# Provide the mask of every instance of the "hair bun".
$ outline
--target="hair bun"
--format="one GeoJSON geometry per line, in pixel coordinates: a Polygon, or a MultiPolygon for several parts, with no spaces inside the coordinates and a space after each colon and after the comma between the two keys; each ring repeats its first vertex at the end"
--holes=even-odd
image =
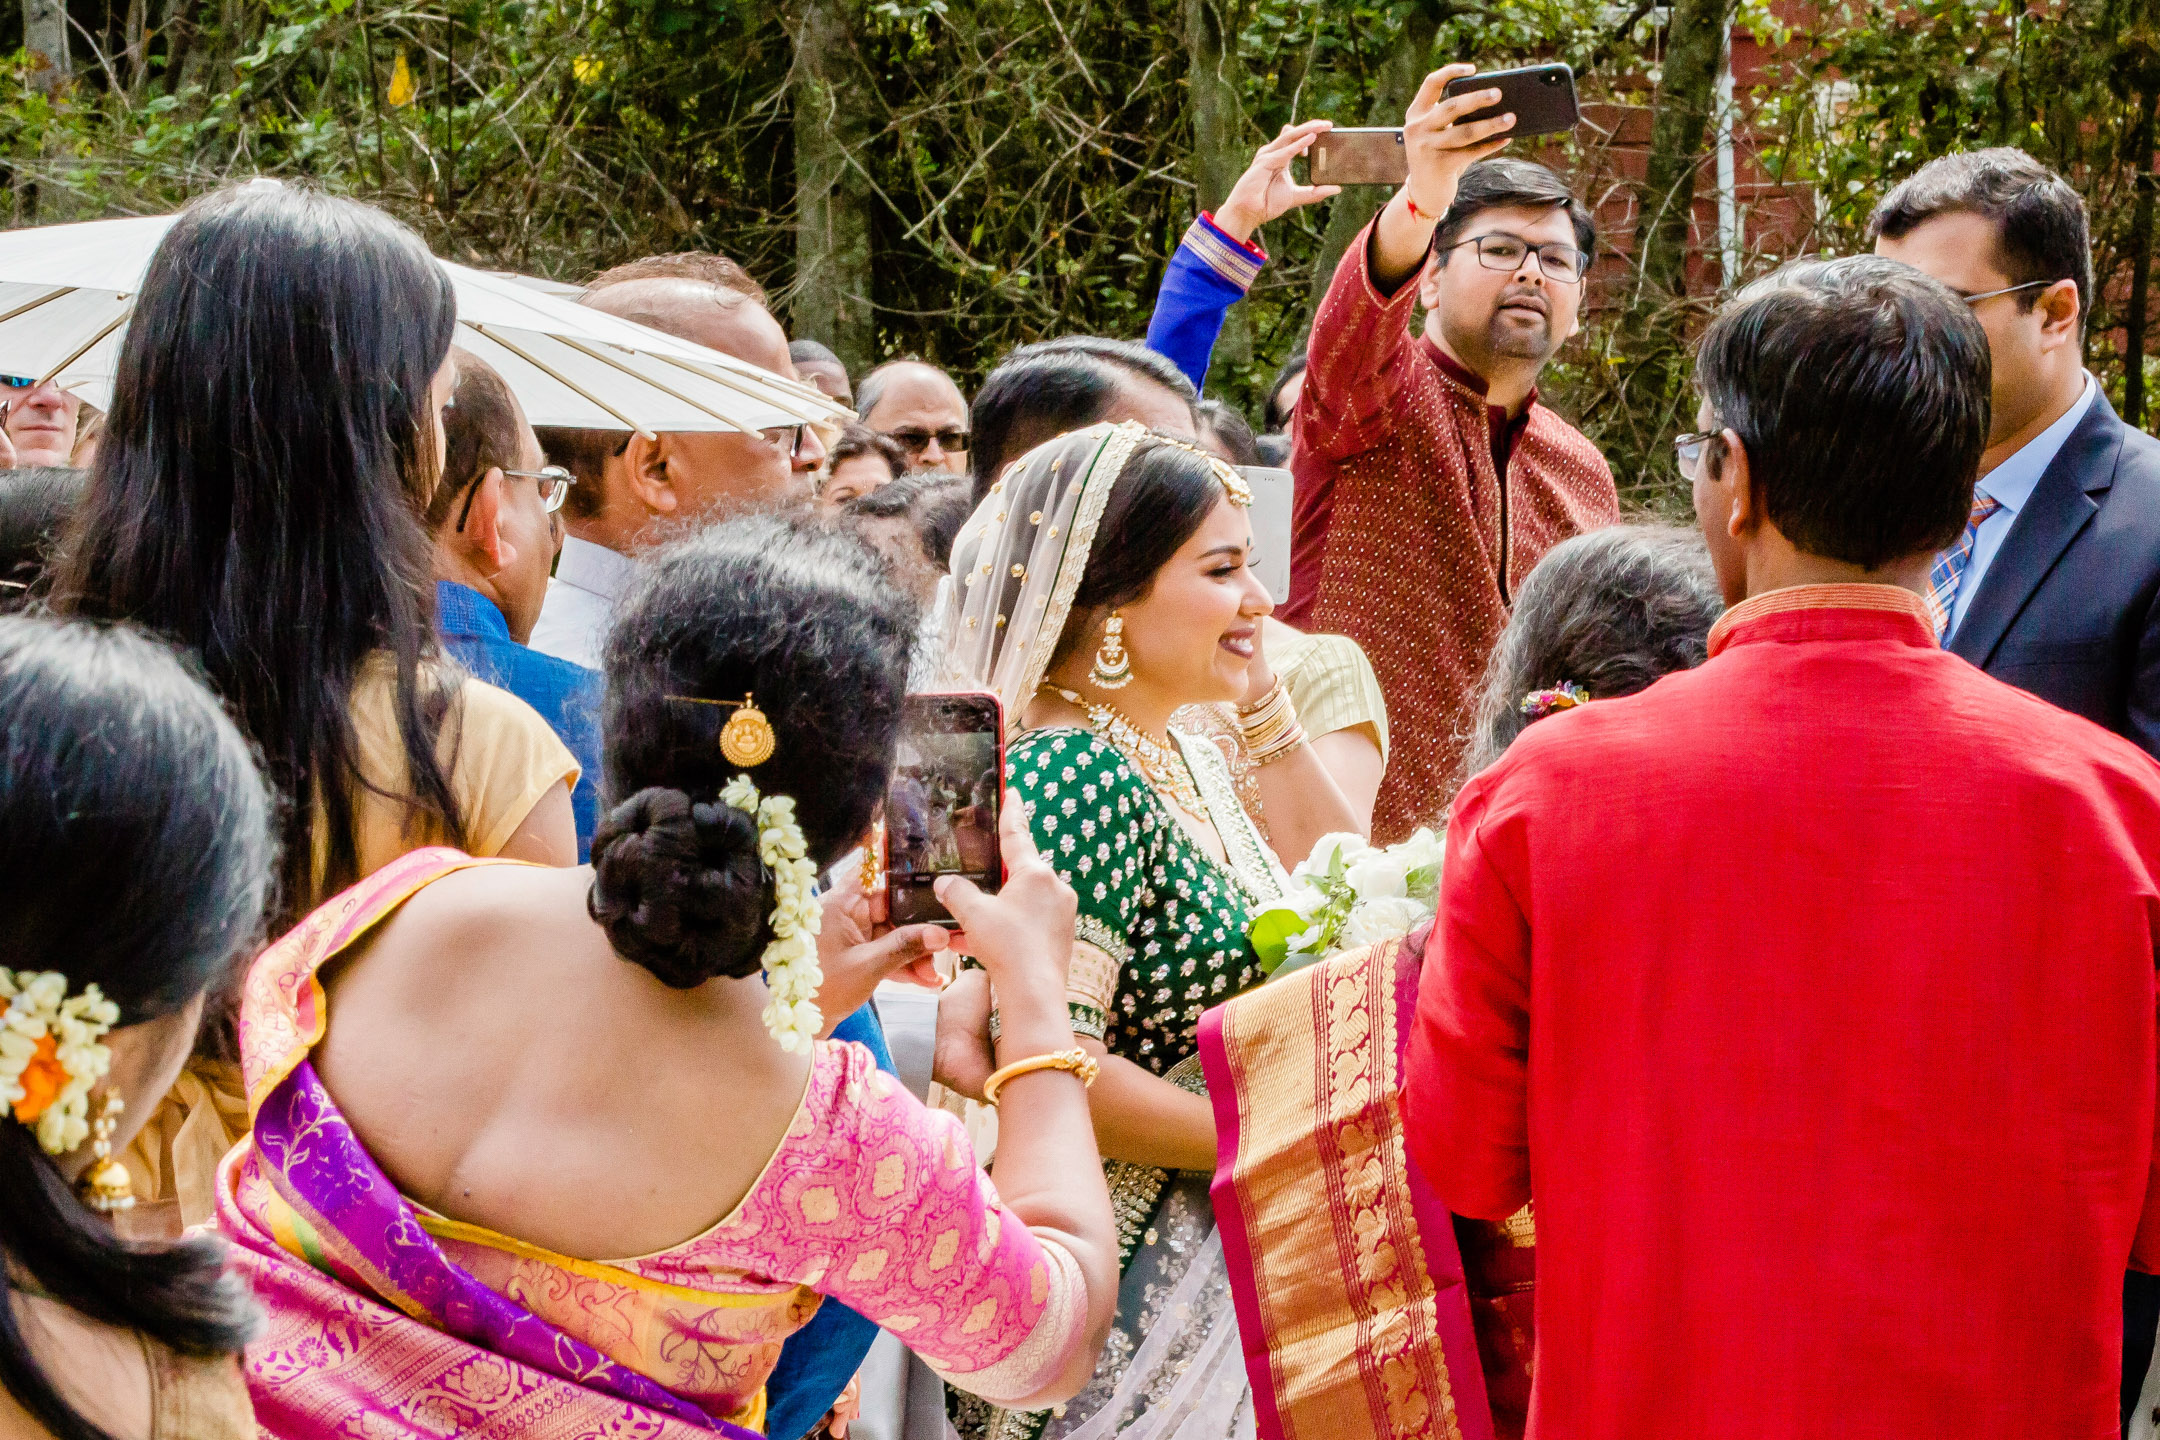
{"type": "Polygon", "coordinates": [[[599,823],[592,843],[593,882],[586,901],[589,914],[602,925],[618,955],[644,966],[669,987],[691,988],[714,976],[741,977],[757,972],[775,902],[771,877],[758,855],[758,832],[753,816],[718,801],[694,802],[684,791],[655,786],[638,792],[613,808],[599,823]]]}

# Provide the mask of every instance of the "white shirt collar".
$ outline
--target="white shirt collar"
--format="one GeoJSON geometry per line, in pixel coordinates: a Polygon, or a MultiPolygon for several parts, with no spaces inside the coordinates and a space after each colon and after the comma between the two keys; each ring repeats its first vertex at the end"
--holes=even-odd
{"type": "Polygon", "coordinates": [[[554,577],[564,583],[614,601],[626,589],[635,570],[635,561],[629,557],[600,545],[569,535],[564,542],[554,577]]]}
{"type": "Polygon", "coordinates": [[[2095,380],[2088,371],[2080,398],[2060,417],[1979,481],[1976,489],[1999,503],[2013,517],[2030,498],[2041,477],[2079,423],[2085,418],[2098,392],[2095,380]]]}

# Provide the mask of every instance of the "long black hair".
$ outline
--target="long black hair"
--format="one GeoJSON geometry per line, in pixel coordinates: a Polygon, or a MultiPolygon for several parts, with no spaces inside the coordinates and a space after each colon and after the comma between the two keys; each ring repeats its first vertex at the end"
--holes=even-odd
{"type": "MultiPolygon", "coordinates": [[[[174,1013],[208,990],[258,935],[274,860],[273,802],[245,738],[187,664],[164,645],[126,628],[10,615],[0,625],[0,967],[64,973],[71,995],[94,983],[118,1008],[121,1028],[174,1013]]],[[[0,1385],[60,1440],[105,1440],[103,1433],[69,1406],[27,1345],[10,1292],[16,1271],[82,1316],[141,1332],[186,1354],[236,1354],[252,1332],[256,1311],[239,1279],[223,1275],[223,1243],[207,1236],[162,1246],[126,1242],[81,1204],[28,1125],[0,1118],[0,1385]]],[[[147,1112],[158,1096],[125,1096],[147,1112]]]]}
{"type": "Polygon", "coordinates": [[[279,928],[359,876],[353,812],[362,787],[350,701],[363,663],[378,650],[394,659],[397,724],[405,753],[411,818],[429,817],[458,845],[464,830],[436,744],[449,704],[420,668],[436,647],[430,552],[422,518],[439,474],[428,391],[450,347],[457,312],[449,279],[413,233],[377,209],[304,189],[261,181],[219,190],[185,210],[152,259],[120,357],[113,408],[55,596],[62,611],[139,622],[192,650],[261,752],[284,798],[282,888],[271,915],[279,928]],[[328,851],[318,867],[313,836],[319,812],[328,851]]]}
{"type": "Polygon", "coordinates": [[[866,546],[809,520],[756,515],[721,523],[656,555],[623,600],[606,649],[607,694],[602,722],[608,810],[593,837],[589,913],[606,928],[616,952],[676,988],[755,972],[771,934],[772,878],[759,857],[757,828],[749,816],[720,802],[720,790],[738,773],[748,773],[762,794],[792,796],[809,858],[822,870],[864,837],[894,765],[908,657],[919,615],[866,546]],[[738,702],[752,696],[774,731],[773,755],[747,771],[723,757],[717,737],[731,710],[705,701],[738,702]]]}

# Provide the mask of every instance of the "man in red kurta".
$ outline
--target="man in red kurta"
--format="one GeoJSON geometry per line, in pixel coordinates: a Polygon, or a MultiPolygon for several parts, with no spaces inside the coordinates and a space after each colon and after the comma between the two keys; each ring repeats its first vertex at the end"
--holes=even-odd
{"type": "Polygon", "coordinates": [[[1374,840],[1389,843],[1438,818],[1458,774],[1477,687],[1521,577],[1559,540],[1618,519],[1616,490],[1606,461],[1585,437],[1537,401],[1536,377],[1576,327],[1595,230],[1591,216],[1553,172],[1526,161],[1482,159],[1498,147],[1496,123],[1455,124],[1494,91],[1441,101],[1441,88],[1469,65],[1431,75],[1405,120],[1410,179],[1346,252],[1314,321],[1297,423],[1291,593],[1281,615],[1292,625],[1356,638],[1374,665],[1389,709],[1392,752],[1375,808],[1374,840]],[[1407,328],[1415,303],[1427,312],[1422,336],[1407,328]]]}
{"type": "Polygon", "coordinates": [[[2126,741],[1998,681],[1940,647],[1924,599],[1934,553],[1962,531],[1987,427],[1987,339],[1955,295],[1895,262],[1863,257],[1791,267],[1739,296],[1707,334],[1696,366],[1704,413],[1681,452],[1731,610],[1711,634],[1709,661],[1632,697],[1592,701],[1532,725],[1499,763],[1465,785],[1452,816],[1439,920],[1423,976],[1405,1100],[1412,1153],[1458,1213],[1500,1218],[1534,1197],[1539,1273],[1531,1435],[1568,1440],[2103,1440],[2116,1435],[2121,1273],[2160,1261],[2154,1193],[2156,940],[2160,940],[2160,767],[2126,741]]]}

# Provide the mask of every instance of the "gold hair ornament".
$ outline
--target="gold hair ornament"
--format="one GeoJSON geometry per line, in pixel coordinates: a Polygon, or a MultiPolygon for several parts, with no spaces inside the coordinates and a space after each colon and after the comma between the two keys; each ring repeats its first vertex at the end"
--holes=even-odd
{"type": "Polygon", "coordinates": [[[1178,437],[1157,434],[1152,438],[1198,456],[1207,462],[1232,503],[1243,509],[1249,509],[1253,501],[1252,491],[1244,476],[1234,467],[1217,455],[1194,443],[1178,437]]]}
{"type": "Polygon", "coordinates": [[[770,759],[776,748],[775,733],[767,717],[755,705],[753,695],[747,694],[741,702],[680,695],[667,695],[668,700],[731,708],[735,711],[722,726],[719,737],[719,746],[723,756],[729,763],[746,767],[755,767],[770,759]]]}

